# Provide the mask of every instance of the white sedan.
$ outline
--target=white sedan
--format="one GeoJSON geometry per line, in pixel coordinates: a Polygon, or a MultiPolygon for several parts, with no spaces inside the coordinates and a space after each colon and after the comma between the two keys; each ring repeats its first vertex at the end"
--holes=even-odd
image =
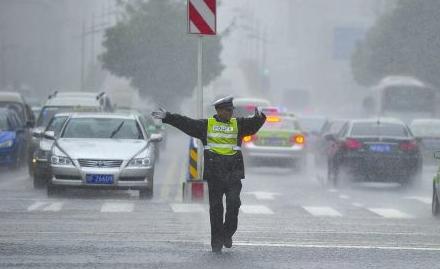
{"type": "Polygon", "coordinates": [[[51,167],[53,175],[47,186],[48,197],[67,187],[86,188],[115,189],[128,189],[139,190],[139,198],[150,198],[153,194],[153,180],[155,159],[154,152],[155,142],[160,141],[160,136],[146,133],[137,114],[112,114],[89,113],[85,114],[74,114],[69,117],[58,138],[49,132],[45,133],[45,137],[51,137],[56,140],[51,151],[51,167]]]}

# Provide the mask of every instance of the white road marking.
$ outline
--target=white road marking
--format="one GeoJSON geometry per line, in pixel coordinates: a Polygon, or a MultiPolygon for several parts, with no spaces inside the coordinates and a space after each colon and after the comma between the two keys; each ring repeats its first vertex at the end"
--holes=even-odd
{"type": "Polygon", "coordinates": [[[269,192],[255,191],[257,192],[246,192],[246,194],[248,194],[255,195],[256,199],[261,200],[274,200],[274,196],[277,196],[282,194],[269,192]]]}
{"type": "Polygon", "coordinates": [[[338,198],[343,199],[350,199],[350,196],[342,194],[338,196],[340,197],[338,198]]]}
{"type": "Polygon", "coordinates": [[[179,213],[198,213],[205,212],[205,211],[204,207],[200,204],[179,204],[175,203],[177,204],[170,204],[171,207],[174,212],[179,213]]]}
{"type": "Polygon", "coordinates": [[[109,213],[122,212],[132,212],[134,209],[134,204],[132,203],[116,203],[106,202],[108,203],[104,203],[100,211],[103,212],[109,213]]]}
{"type": "Polygon", "coordinates": [[[355,202],[351,204],[354,206],[357,207],[361,207],[365,206],[361,203],[355,202]]]}
{"type": "Polygon", "coordinates": [[[399,246],[392,246],[370,245],[363,245],[365,246],[359,245],[313,245],[301,244],[277,242],[278,243],[264,242],[234,242],[234,245],[241,246],[247,246],[270,247],[282,247],[301,248],[305,248],[338,249],[370,249],[393,250],[406,250],[429,251],[440,251],[440,247],[421,247],[399,246]]]}
{"type": "Polygon", "coordinates": [[[240,209],[243,213],[250,214],[274,214],[274,212],[272,210],[267,207],[263,205],[242,205],[240,208],[240,209]]]}
{"type": "Polygon", "coordinates": [[[396,209],[388,208],[369,208],[367,209],[374,213],[386,218],[412,218],[414,217],[404,212],[402,212],[396,209]]]}
{"type": "Polygon", "coordinates": [[[330,207],[316,207],[304,206],[303,208],[311,214],[315,216],[323,216],[336,217],[340,217],[343,215],[336,210],[330,207]]]}
{"type": "Polygon", "coordinates": [[[41,207],[47,204],[47,202],[36,202],[34,203],[26,209],[28,210],[26,211],[32,211],[36,210],[41,207]]]}
{"type": "Polygon", "coordinates": [[[335,193],[339,191],[336,189],[328,189],[328,192],[335,193]]]}
{"type": "Polygon", "coordinates": [[[428,196],[429,197],[414,196],[410,196],[412,197],[406,197],[403,199],[409,199],[416,200],[425,204],[431,205],[432,201],[432,198],[428,196]]]}
{"type": "Polygon", "coordinates": [[[63,203],[61,202],[56,202],[52,203],[43,209],[45,211],[49,211],[56,212],[61,210],[63,205],[63,203]]]}

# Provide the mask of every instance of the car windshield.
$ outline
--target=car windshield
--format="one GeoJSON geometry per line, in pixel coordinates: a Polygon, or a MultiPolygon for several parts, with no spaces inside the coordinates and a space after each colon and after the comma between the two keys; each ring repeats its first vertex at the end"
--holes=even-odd
{"type": "Polygon", "coordinates": [[[4,114],[0,114],[0,131],[2,131],[9,130],[9,126],[6,115],[4,114]]]}
{"type": "Polygon", "coordinates": [[[106,118],[73,118],[68,122],[62,135],[63,138],[90,138],[107,139],[111,138],[118,139],[143,139],[142,133],[136,121],[132,119],[106,118]]]}
{"type": "Polygon", "coordinates": [[[337,134],[339,132],[346,122],[344,121],[334,121],[336,122],[332,122],[329,127],[328,132],[328,133],[333,134],[337,134]]]}
{"type": "Polygon", "coordinates": [[[238,105],[234,103],[234,117],[250,117],[254,115],[255,111],[255,107],[264,107],[268,106],[268,103],[260,101],[256,102],[251,102],[247,104],[245,103],[238,104],[238,105]]]}
{"type": "Polygon", "coordinates": [[[55,114],[65,112],[97,112],[99,108],[93,107],[69,106],[60,106],[62,107],[54,106],[50,106],[48,107],[44,107],[40,112],[36,125],[45,127],[50,121],[55,114]]]}
{"type": "Polygon", "coordinates": [[[262,129],[271,130],[275,129],[288,130],[299,130],[300,128],[297,120],[289,118],[275,117],[272,119],[266,120],[265,124],[263,125],[262,129]]]}
{"type": "Polygon", "coordinates": [[[414,135],[418,137],[440,137],[440,121],[430,121],[426,122],[418,122],[411,124],[411,129],[414,135]]]}
{"type": "Polygon", "coordinates": [[[409,135],[407,129],[402,124],[377,122],[363,122],[361,123],[354,123],[351,132],[351,136],[383,136],[402,137],[406,137],[409,135]]]}
{"type": "Polygon", "coordinates": [[[46,129],[46,131],[54,131],[55,135],[55,136],[59,136],[58,135],[65,122],[68,117],[66,116],[57,116],[59,117],[54,117],[49,124],[46,129]]]}
{"type": "MultiPolygon", "coordinates": [[[[18,115],[22,115],[20,116],[24,117],[24,106],[22,104],[13,102],[0,102],[0,108],[6,108],[14,110],[17,114],[18,115]]],[[[23,117],[22,119],[24,119],[23,117]]]]}

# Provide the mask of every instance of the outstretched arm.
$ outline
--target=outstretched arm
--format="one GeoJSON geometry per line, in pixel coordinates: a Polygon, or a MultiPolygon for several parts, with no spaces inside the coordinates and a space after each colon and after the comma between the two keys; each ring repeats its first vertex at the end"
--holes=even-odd
{"type": "Polygon", "coordinates": [[[165,116],[162,120],[163,123],[169,124],[180,130],[190,136],[200,139],[204,142],[206,139],[207,125],[207,120],[202,120],[204,119],[197,120],[184,116],[177,114],[172,114],[167,112],[165,116]]]}
{"type": "Polygon", "coordinates": [[[239,123],[239,135],[240,139],[245,136],[252,135],[256,133],[263,125],[266,119],[266,118],[265,114],[261,112],[256,108],[254,116],[250,118],[239,118],[237,119],[239,123]]]}

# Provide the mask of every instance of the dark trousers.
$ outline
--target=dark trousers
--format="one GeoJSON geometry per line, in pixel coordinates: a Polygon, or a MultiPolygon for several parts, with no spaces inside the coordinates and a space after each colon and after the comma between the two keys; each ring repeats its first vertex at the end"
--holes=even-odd
{"type": "Polygon", "coordinates": [[[228,238],[233,236],[237,229],[239,209],[241,204],[240,198],[240,194],[242,187],[241,180],[222,181],[220,180],[208,180],[208,181],[210,212],[211,232],[211,246],[216,247],[223,245],[224,238],[228,238]],[[226,209],[225,220],[223,220],[224,209],[223,204],[223,195],[226,195],[226,209]]]}

